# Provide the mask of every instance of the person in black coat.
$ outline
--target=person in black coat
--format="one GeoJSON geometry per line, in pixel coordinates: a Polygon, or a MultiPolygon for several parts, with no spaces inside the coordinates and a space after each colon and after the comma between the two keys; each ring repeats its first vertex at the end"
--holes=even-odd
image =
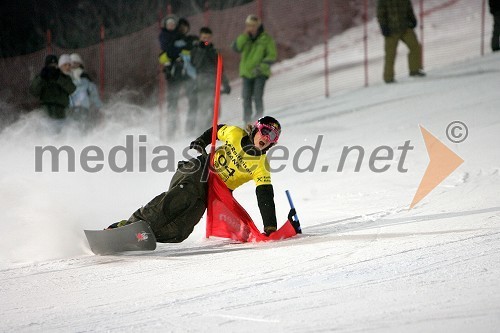
{"type": "MultiPolygon", "coordinates": [[[[210,28],[206,27],[201,27],[200,32],[199,41],[191,52],[191,62],[196,70],[196,82],[198,87],[199,119],[200,119],[198,129],[209,127],[211,125],[213,112],[217,60],[218,52],[212,43],[212,32],[210,28]]],[[[221,93],[229,94],[231,90],[228,80],[224,74],[222,80],[223,88],[221,93]]]]}
{"type": "Polygon", "coordinates": [[[190,125],[190,120],[197,110],[198,106],[197,100],[196,87],[194,79],[196,74],[194,69],[190,64],[190,51],[197,40],[197,36],[188,35],[190,27],[189,22],[183,18],[179,19],[171,14],[163,20],[161,33],[159,37],[160,45],[162,52],[160,56],[160,61],[164,66],[165,77],[168,83],[167,94],[167,110],[168,114],[167,133],[167,138],[173,138],[178,127],[178,116],[177,111],[180,92],[184,87],[189,104],[187,130],[189,132],[193,129],[190,125]]]}
{"type": "Polygon", "coordinates": [[[491,43],[491,47],[493,52],[499,51],[500,49],[500,0],[489,0],[490,13],[493,15],[494,23],[491,43]]]}
{"type": "MultiPolygon", "coordinates": [[[[54,55],[48,55],[45,59],[45,65],[39,74],[33,80],[30,85],[29,90],[32,95],[38,98],[46,111],[49,117],[55,119],[64,119],[66,116],[66,109],[69,105],[69,96],[74,92],[76,88],[69,76],[64,74],[58,67],[58,58],[54,55]]],[[[61,58],[64,58],[65,62],[68,62],[69,56],[64,54],[61,58]]]]}
{"type": "MultiPolygon", "coordinates": [[[[198,101],[196,79],[196,71],[191,62],[191,52],[193,48],[198,42],[198,36],[193,35],[189,35],[190,27],[189,21],[184,18],[180,18],[178,24],[178,28],[179,35],[177,39],[174,43],[179,61],[182,65],[182,69],[180,77],[180,84],[176,87],[180,90],[181,86],[184,88],[185,94],[188,100],[188,110],[186,122],[186,133],[192,133],[195,129],[195,124],[198,107],[198,101]]],[[[176,94],[179,95],[179,90],[176,94]]]]}

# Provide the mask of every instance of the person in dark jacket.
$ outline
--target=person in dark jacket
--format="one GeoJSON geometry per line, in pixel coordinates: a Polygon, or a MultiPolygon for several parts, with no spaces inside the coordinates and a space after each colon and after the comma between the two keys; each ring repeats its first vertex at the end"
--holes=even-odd
{"type": "Polygon", "coordinates": [[[161,49],[164,53],[160,56],[160,60],[164,65],[164,70],[166,79],[168,83],[167,94],[167,111],[169,116],[167,130],[167,135],[170,139],[174,136],[177,128],[177,112],[178,102],[182,88],[184,87],[186,95],[189,105],[187,131],[191,130],[189,121],[196,112],[198,107],[197,103],[197,99],[194,68],[190,65],[190,51],[197,40],[197,36],[188,35],[190,27],[189,23],[185,18],[178,19],[173,15],[165,17],[164,26],[159,36],[161,49]]]}
{"type": "Polygon", "coordinates": [[[188,34],[190,30],[190,25],[187,19],[181,18],[178,23],[179,38],[174,43],[175,48],[179,53],[179,57],[183,66],[182,69],[182,75],[180,84],[184,89],[188,102],[188,110],[186,122],[186,133],[192,133],[195,129],[195,125],[198,107],[198,99],[196,79],[196,69],[192,66],[191,55],[191,51],[198,42],[198,36],[188,34]]]}
{"type": "Polygon", "coordinates": [[[386,83],[394,83],[394,67],[398,44],[400,40],[407,45],[409,49],[408,60],[410,76],[415,77],[421,77],[425,76],[422,66],[421,46],[418,41],[414,29],[417,25],[417,20],[410,0],[377,0],[377,16],[381,31],[385,40],[385,60],[383,78],[386,83]]]}
{"type": "MultiPolygon", "coordinates": [[[[49,116],[54,119],[64,119],[66,115],[66,109],[69,105],[69,96],[74,92],[76,88],[70,77],[62,72],[58,67],[58,58],[54,55],[48,55],[45,59],[45,65],[41,71],[41,73],[34,78],[30,85],[29,90],[32,95],[38,98],[49,116]]],[[[59,62],[70,62],[68,54],[63,56],[62,56],[59,62]]]]}
{"type": "Polygon", "coordinates": [[[241,53],[241,58],[239,66],[239,73],[243,80],[242,94],[243,104],[243,119],[245,123],[250,123],[257,118],[261,117],[264,111],[263,97],[266,80],[270,77],[271,73],[270,67],[277,59],[277,50],[275,42],[271,36],[265,31],[260,19],[254,15],[249,15],[245,22],[246,26],[244,32],[237,37],[232,46],[234,51],[241,53]],[[253,114],[252,100],[255,104],[256,114],[253,114]]]}
{"type": "MultiPolygon", "coordinates": [[[[211,29],[203,26],[200,30],[199,41],[191,52],[191,62],[196,71],[196,82],[198,95],[199,111],[198,119],[201,119],[198,127],[205,128],[210,127],[213,113],[217,60],[218,52],[215,48],[212,42],[213,35],[211,29]]],[[[220,93],[230,94],[231,89],[227,77],[223,74],[222,81],[223,88],[220,93]]],[[[190,119],[192,128],[196,128],[196,114],[190,119]]]]}
{"type": "Polygon", "coordinates": [[[494,23],[492,35],[491,46],[493,52],[499,51],[500,49],[500,0],[489,0],[489,4],[490,12],[493,16],[494,23]]]}
{"type": "MultiPolygon", "coordinates": [[[[171,181],[168,191],[160,194],[143,207],[135,211],[129,219],[112,224],[107,228],[114,228],[119,227],[142,220],[149,224],[158,242],[169,243],[182,242],[191,234],[195,226],[200,220],[206,210],[208,191],[206,177],[208,166],[208,157],[205,150],[211,140],[212,127],[190,143],[190,148],[198,150],[203,155],[186,161],[181,161],[178,168],[171,181]]],[[[281,130],[279,122],[273,117],[267,116],[259,119],[251,128],[249,132],[236,126],[222,125],[217,126],[217,139],[225,143],[216,150],[214,158],[214,171],[231,191],[245,183],[253,180],[256,186],[256,195],[264,226],[265,235],[269,235],[277,229],[276,213],[274,199],[274,194],[266,152],[277,143],[281,130]]],[[[290,221],[293,215],[292,211],[288,214],[290,221]]]]}

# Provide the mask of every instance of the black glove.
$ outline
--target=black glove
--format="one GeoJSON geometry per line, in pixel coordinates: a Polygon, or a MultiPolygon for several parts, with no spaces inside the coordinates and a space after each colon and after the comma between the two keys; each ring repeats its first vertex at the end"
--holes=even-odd
{"type": "Polygon", "coordinates": [[[266,236],[270,236],[271,234],[277,230],[276,227],[272,226],[269,226],[264,228],[264,233],[266,236]]]}
{"type": "Polygon", "coordinates": [[[288,214],[288,219],[294,228],[297,234],[301,234],[302,233],[300,224],[299,220],[296,220],[296,221],[293,219],[296,214],[296,212],[295,208],[291,208],[288,214]]]}
{"type": "Polygon", "coordinates": [[[206,145],[201,139],[197,139],[193,141],[190,144],[189,148],[197,150],[200,154],[206,153],[205,149],[206,145]]]}
{"type": "Polygon", "coordinates": [[[380,26],[381,30],[383,36],[388,37],[391,35],[391,32],[388,26],[384,25],[382,25],[380,26]]]}
{"type": "Polygon", "coordinates": [[[56,81],[59,77],[61,72],[60,71],[58,68],[50,66],[48,66],[43,68],[40,74],[41,78],[48,81],[52,80],[56,81]]]}

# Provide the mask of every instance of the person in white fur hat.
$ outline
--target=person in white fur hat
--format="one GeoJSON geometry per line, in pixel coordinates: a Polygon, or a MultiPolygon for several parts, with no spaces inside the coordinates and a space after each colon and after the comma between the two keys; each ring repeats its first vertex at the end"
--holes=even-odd
{"type": "Polygon", "coordinates": [[[99,97],[97,86],[92,81],[89,75],[84,70],[83,61],[80,55],[76,53],[70,54],[71,68],[71,74],[72,80],[76,87],[75,92],[70,97],[70,111],[69,113],[71,117],[80,121],[84,121],[86,127],[90,126],[92,122],[96,120],[99,109],[102,107],[102,103],[99,97]]]}
{"type": "Polygon", "coordinates": [[[58,66],[62,73],[66,75],[71,75],[71,60],[70,55],[66,54],[62,54],[64,55],[61,55],[58,62],[58,66]]]}

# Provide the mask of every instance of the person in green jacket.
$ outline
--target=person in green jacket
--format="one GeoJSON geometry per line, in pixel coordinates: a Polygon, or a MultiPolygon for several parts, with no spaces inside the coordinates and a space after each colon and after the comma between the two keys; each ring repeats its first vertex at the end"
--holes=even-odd
{"type": "Polygon", "coordinates": [[[271,36],[266,32],[259,18],[254,15],[249,15],[245,21],[246,25],[245,31],[237,37],[233,44],[233,48],[236,52],[241,53],[241,58],[239,66],[239,73],[243,80],[242,94],[243,104],[243,119],[245,123],[250,123],[263,116],[264,109],[263,100],[264,88],[266,81],[271,75],[270,67],[277,59],[277,51],[275,42],[271,36]],[[256,115],[253,114],[252,99],[255,101],[256,115]]]}
{"type": "Polygon", "coordinates": [[[417,39],[417,37],[413,29],[417,26],[417,21],[410,0],[377,0],[377,16],[381,31],[385,39],[385,60],[383,78],[386,83],[394,83],[394,67],[398,44],[399,40],[406,44],[409,49],[408,59],[410,76],[417,77],[423,77],[425,74],[422,69],[421,47],[417,39]]]}
{"type": "MultiPolygon", "coordinates": [[[[30,93],[41,101],[41,103],[50,117],[54,119],[64,119],[66,115],[66,109],[69,105],[69,97],[76,89],[76,88],[72,81],[71,77],[63,73],[58,67],[58,58],[54,55],[48,55],[45,59],[45,65],[40,74],[35,77],[29,88],[30,93]]],[[[67,63],[71,68],[71,63],[69,55],[63,55],[59,61],[59,63],[63,62],[66,67],[67,63]]]]}

